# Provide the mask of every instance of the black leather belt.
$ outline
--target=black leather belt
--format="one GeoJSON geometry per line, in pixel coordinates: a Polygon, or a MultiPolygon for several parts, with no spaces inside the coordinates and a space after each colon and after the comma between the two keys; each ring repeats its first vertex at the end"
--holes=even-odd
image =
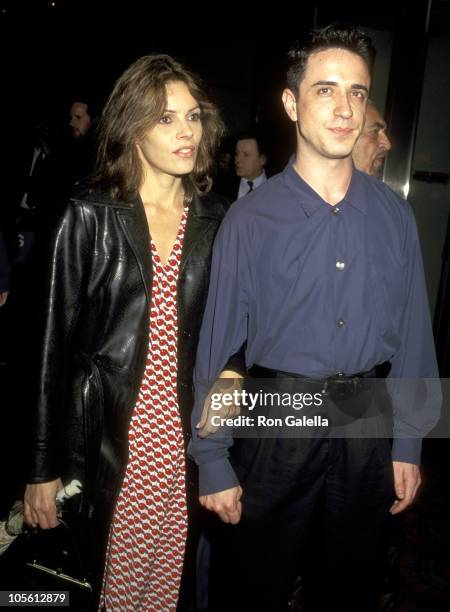
{"type": "Polygon", "coordinates": [[[350,375],[346,375],[340,372],[325,378],[312,378],[300,374],[287,372],[268,368],[255,364],[248,370],[248,374],[251,378],[266,379],[264,378],[279,379],[283,379],[287,378],[292,379],[292,385],[297,386],[301,384],[302,388],[307,388],[315,391],[318,390],[322,393],[330,396],[337,400],[347,398],[359,394],[361,391],[369,389],[367,383],[361,384],[362,379],[386,378],[390,372],[391,366],[391,362],[387,361],[376,366],[370,370],[350,375]],[[301,379],[296,383],[294,379],[301,379]]]}

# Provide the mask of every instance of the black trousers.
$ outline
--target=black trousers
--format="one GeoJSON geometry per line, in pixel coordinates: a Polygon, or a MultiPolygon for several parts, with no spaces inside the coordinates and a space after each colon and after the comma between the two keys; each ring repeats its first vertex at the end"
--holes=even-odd
{"type": "Polygon", "coordinates": [[[222,524],[218,519],[212,538],[210,578],[209,611],[257,611],[277,612],[287,609],[292,595],[295,578],[301,573],[304,578],[304,610],[310,612],[339,609],[349,612],[371,612],[377,610],[379,581],[382,568],[382,552],[383,531],[390,516],[388,511],[395,498],[390,443],[388,439],[339,439],[313,437],[306,439],[236,439],[232,451],[232,461],[243,488],[243,514],[239,525],[222,524]]]}

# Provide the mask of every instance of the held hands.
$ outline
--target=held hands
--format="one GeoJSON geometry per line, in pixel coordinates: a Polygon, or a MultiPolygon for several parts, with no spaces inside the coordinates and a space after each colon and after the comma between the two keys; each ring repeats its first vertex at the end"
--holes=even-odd
{"type": "Polygon", "coordinates": [[[395,461],[393,461],[394,478],[395,490],[397,499],[391,507],[390,511],[392,515],[398,514],[411,505],[421,484],[420,467],[414,464],[395,461]]]}
{"type": "Polygon", "coordinates": [[[6,303],[8,296],[8,291],[3,291],[5,292],[0,292],[0,307],[4,305],[6,303]]]}
{"type": "Polygon", "coordinates": [[[58,491],[63,488],[62,482],[60,478],[49,482],[36,484],[27,484],[24,499],[24,514],[25,522],[34,527],[38,526],[43,529],[48,529],[57,527],[59,523],[57,517],[55,498],[58,491]]]}
{"type": "Polygon", "coordinates": [[[223,522],[227,523],[236,524],[240,521],[242,510],[242,504],[240,500],[242,496],[242,488],[239,486],[213,494],[199,497],[200,504],[209,510],[217,513],[223,522]]]}
{"type": "Polygon", "coordinates": [[[204,406],[200,420],[196,427],[197,434],[200,438],[204,438],[218,430],[220,426],[212,424],[212,417],[227,418],[238,416],[240,413],[240,404],[239,400],[234,398],[239,398],[242,390],[244,378],[239,374],[231,370],[225,370],[219,376],[210,391],[204,402],[204,406]],[[212,399],[215,394],[217,398],[226,394],[233,395],[233,402],[228,404],[221,402],[219,407],[212,407],[212,399]]]}

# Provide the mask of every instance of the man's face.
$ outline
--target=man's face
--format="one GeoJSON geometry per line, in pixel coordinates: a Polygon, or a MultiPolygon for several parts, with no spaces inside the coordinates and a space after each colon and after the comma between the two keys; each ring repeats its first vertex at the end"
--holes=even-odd
{"type": "Polygon", "coordinates": [[[92,125],[92,120],[88,112],[88,105],[84,103],[80,102],[74,102],[70,109],[70,125],[74,138],[79,138],[85,136],[90,129],[92,125]]]}
{"type": "Polygon", "coordinates": [[[332,48],[312,54],[308,60],[302,81],[300,83],[297,99],[289,89],[283,92],[283,102],[290,119],[297,122],[298,146],[301,155],[312,160],[317,158],[338,159],[350,157],[354,145],[363,128],[370,81],[369,71],[363,59],[354,53],[338,48],[332,48]]]}
{"type": "Polygon", "coordinates": [[[388,152],[391,148],[391,144],[386,132],[386,123],[376,108],[373,104],[368,104],[366,114],[366,118],[364,128],[360,136],[355,145],[352,155],[355,166],[358,170],[365,172],[374,176],[380,176],[385,158],[388,152]]]}
{"type": "Polygon", "coordinates": [[[235,167],[237,176],[241,177],[247,180],[253,180],[262,174],[265,165],[267,160],[265,156],[259,153],[257,142],[254,138],[250,139],[246,139],[238,140],[235,153],[235,167]]]}

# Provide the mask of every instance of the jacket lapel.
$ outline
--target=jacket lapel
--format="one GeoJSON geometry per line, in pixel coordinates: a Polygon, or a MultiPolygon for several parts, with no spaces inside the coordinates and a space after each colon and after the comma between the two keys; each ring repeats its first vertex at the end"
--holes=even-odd
{"type": "Polygon", "coordinates": [[[118,212],[119,219],[131,248],[135,255],[142,278],[146,294],[149,307],[150,309],[151,299],[152,275],[152,264],[149,228],[141,199],[138,194],[131,200],[129,209],[119,209],[118,212]]]}
{"type": "Polygon", "coordinates": [[[204,238],[205,229],[214,221],[218,222],[220,218],[210,206],[209,208],[203,197],[201,199],[198,195],[194,195],[189,211],[186,226],[183,245],[180,271],[180,275],[184,269],[196,244],[204,238]]]}
{"type": "MultiPolygon", "coordinates": [[[[152,270],[152,263],[150,245],[150,235],[143,205],[139,193],[131,199],[127,208],[118,209],[118,215],[128,241],[135,255],[143,281],[149,306],[151,302],[152,270]]],[[[180,268],[180,274],[184,270],[197,243],[203,240],[205,232],[211,223],[219,223],[222,216],[217,211],[212,203],[208,203],[208,197],[201,198],[197,195],[194,195],[189,211],[186,226],[180,268]]]]}

